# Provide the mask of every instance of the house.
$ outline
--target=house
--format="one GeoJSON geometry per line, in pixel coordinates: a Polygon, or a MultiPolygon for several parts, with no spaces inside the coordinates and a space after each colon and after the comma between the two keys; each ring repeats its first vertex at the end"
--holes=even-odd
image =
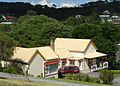
{"type": "Polygon", "coordinates": [[[16,49],[14,51],[13,59],[20,59],[24,61],[24,62],[28,64],[27,66],[28,72],[29,75],[38,76],[38,75],[44,77],[57,77],[57,71],[60,67],[65,66],[73,65],[78,66],[81,72],[84,73],[92,72],[101,69],[108,68],[108,63],[106,59],[107,56],[108,55],[97,51],[98,50],[96,46],[92,40],[90,39],[80,39],[62,38],[56,38],[54,42],[51,42],[51,46],[41,47],[32,48],[28,48],[16,47],[16,49]]]}
{"type": "Polygon", "coordinates": [[[7,16],[1,15],[5,21],[12,21],[16,19],[14,16],[7,16]]]}
{"type": "Polygon", "coordinates": [[[63,38],[56,38],[55,41],[54,45],[55,47],[55,51],[58,56],[60,59],[60,66],[69,65],[73,65],[78,66],[81,72],[85,73],[98,70],[101,69],[106,68],[108,67],[108,63],[106,59],[106,57],[107,55],[103,53],[99,52],[96,51],[98,50],[96,46],[91,39],[79,39],[63,38]]]}
{"type": "Polygon", "coordinates": [[[28,74],[31,75],[35,76],[36,78],[36,76],[47,77],[53,77],[53,76],[57,77],[57,71],[59,62],[58,57],[48,45],[47,47],[43,47],[31,48],[27,48],[17,47],[14,52],[13,59],[20,59],[27,63],[28,63],[29,71],[28,69],[28,74]]]}
{"type": "Polygon", "coordinates": [[[104,24],[105,22],[110,20],[110,12],[108,10],[104,10],[106,11],[103,11],[103,13],[99,15],[100,20],[101,19],[104,24]]]}

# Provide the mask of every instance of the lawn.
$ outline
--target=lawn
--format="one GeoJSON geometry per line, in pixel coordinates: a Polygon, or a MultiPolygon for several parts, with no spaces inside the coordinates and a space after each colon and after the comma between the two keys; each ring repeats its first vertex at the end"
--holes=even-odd
{"type": "Polygon", "coordinates": [[[52,78],[50,78],[50,80],[56,80],[65,82],[74,83],[83,84],[93,86],[112,86],[114,85],[110,85],[100,84],[88,82],[79,81],[73,80],[60,79],[52,78]]]}
{"type": "Polygon", "coordinates": [[[30,82],[18,80],[10,79],[0,79],[0,86],[60,86],[62,85],[58,85],[44,82],[38,82],[40,83],[36,82],[30,82]]]}

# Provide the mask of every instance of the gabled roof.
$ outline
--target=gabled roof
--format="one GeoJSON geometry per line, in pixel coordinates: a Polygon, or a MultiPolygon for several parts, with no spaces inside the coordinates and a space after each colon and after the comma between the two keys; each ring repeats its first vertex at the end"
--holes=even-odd
{"type": "Polygon", "coordinates": [[[44,47],[42,47],[36,48],[45,59],[48,60],[54,59],[58,58],[58,57],[52,49],[48,46],[44,47]]]}
{"type": "Polygon", "coordinates": [[[54,52],[49,46],[45,47],[40,47],[32,48],[28,48],[16,47],[16,48],[14,52],[13,59],[16,59],[14,58],[20,59],[27,63],[29,63],[29,62],[34,56],[36,52],[40,54],[44,60],[49,60],[58,58],[58,57],[54,52]]]}
{"type": "Polygon", "coordinates": [[[36,50],[32,48],[28,48],[16,47],[16,49],[14,51],[14,55],[12,57],[13,59],[17,59],[15,58],[23,60],[24,62],[28,63],[29,61],[36,51],[36,50]]]}
{"type": "Polygon", "coordinates": [[[55,41],[55,50],[58,49],[68,49],[70,51],[75,51],[84,52],[91,41],[91,39],[78,39],[64,38],[56,38],[55,41]]]}

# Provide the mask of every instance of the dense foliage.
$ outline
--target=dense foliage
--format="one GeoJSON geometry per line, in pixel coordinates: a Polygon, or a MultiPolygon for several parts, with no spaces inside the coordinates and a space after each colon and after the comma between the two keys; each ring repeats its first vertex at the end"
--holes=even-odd
{"type": "Polygon", "coordinates": [[[95,43],[97,45],[98,49],[100,52],[104,52],[104,53],[108,54],[108,61],[110,62],[112,62],[108,65],[114,69],[115,67],[115,54],[117,50],[117,45],[120,41],[120,29],[119,29],[120,27],[111,23],[104,23],[106,24],[101,24],[97,25],[93,24],[81,24],[76,26],[72,32],[72,37],[75,38],[83,38],[92,39],[95,43]]]}
{"type": "Polygon", "coordinates": [[[3,32],[0,32],[0,61],[4,60],[8,60],[11,59],[12,54],[13,56],[13,51],[15,46],[15,42],[13,38],[8,36],[8,35],[3,32]]]}
{"type": "Polygon", "coordinates": [[[33,16],[29,17],[31,16],[22,17],[18,20],[18,24],[14,27],[14,30],[10,32],[10,36],[14,38],[19,44],[19,46],[27,47],[31,47],[44,46],[49,45],[50,41],[50,40],[54,40],[57,37],[71,37],[71,28],[62,24],[62,23],[58,21],[51,18],[49,18],[45,16],[41,15],[42,16],[33,16]]]}

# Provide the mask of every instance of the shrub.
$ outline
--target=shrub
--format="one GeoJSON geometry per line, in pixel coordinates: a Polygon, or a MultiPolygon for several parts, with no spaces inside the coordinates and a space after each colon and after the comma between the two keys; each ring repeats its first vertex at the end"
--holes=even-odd
{"type": "Polygon", "coordinates": [[[89,82],[89,76],[85,74],[81,74],[81,81],[89,82]]]}
{"type": "Polygon", "coordinates": [[[99,78],[95,77],[89,77],[89,82],[96,83],[98,83],[99,85],[100,81],[99,78]]]}
{"type": "Polygon", "coordinates": [[[65,79],[72,80],[73,78],[72,79],[73,75],[71,74],[66,74],[65,77],[66,75],[65,79]]]}
{"type": "Polygon", "coordinates": [[[2,72],[14,74],[18,74],[17,73],[16,69],[12,68],[4,68],[2,72]]]}
{"type": "Polygon", "coordinates": [[[81,74],[79,73],[80,74],[76,74],[76,80],[80,81],[81,79],[81,74]]]}
{"type": "Polygon", "coordinates": [[[99,78],[99,79],[103,81],[104,84],[111,84],[114,78],[114,75],[112,71],[108,70],[104,70],[100,73],[99,78]]]}

